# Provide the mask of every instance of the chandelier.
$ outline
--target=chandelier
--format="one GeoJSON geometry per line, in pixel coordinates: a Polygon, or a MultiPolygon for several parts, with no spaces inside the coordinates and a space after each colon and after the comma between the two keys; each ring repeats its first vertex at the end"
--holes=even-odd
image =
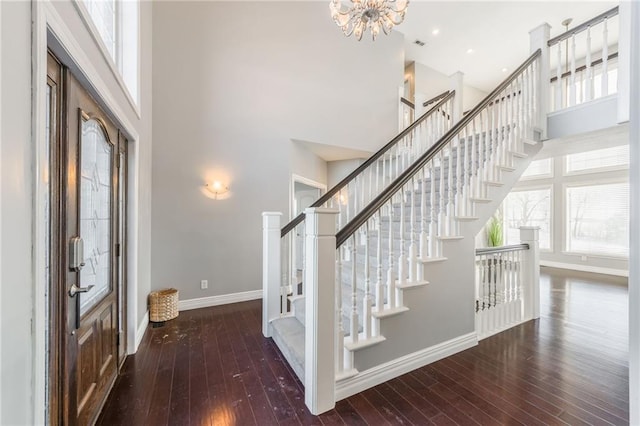
{"type": "Polygon", "coordinates": [[[410,0],[347,0],[353,4],[349,7],[342,4],[341,0],[331,0],[329,5],[332,17],[334,21],[342,30],[347,37],[353,34],[359,42],[366,29],[370,29],[374,41],[381,28],[384,33],[388,35],[394,26],[403,22],[405,13],[410,0]]]}

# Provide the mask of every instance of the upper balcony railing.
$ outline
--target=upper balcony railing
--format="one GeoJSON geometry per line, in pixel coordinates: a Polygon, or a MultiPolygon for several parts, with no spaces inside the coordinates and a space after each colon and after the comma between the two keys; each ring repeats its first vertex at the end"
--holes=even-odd
{"type": "Polygon", "coordinates": [[[617,44],[612,42],[610,31],[618,27],[618,6],[607,11],[583,23],[548,41],[551,61],[551,92],[550,111],[556,111],[607,96],[617,92],[617,44]]]}

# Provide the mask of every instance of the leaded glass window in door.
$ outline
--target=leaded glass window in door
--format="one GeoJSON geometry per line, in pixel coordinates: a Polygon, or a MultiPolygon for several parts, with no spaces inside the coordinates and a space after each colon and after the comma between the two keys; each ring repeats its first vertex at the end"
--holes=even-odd
{"type": "Polygon", "coordinates": [[[94,119],[83,120],[80,145],[81,157],[80,172],[80,236],[84,242],[84,261],[85,265],[80,272],[80,287],[95,286],[88,292],[80,295],[80,312],[82,316],[112,291],[111,276],[111,235],[112,213],[111,205],[112,183],[112,147],[100,122],[94,119]]]}

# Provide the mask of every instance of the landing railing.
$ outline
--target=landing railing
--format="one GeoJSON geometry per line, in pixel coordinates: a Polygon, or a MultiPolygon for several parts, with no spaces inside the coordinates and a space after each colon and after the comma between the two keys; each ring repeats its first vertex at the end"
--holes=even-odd
{"type": "Polygon", "coordinates": [[[556,111],[594,100],[615,93],[617,89],[617,61],[618,51],[611,52],[612,46],[609,30],[611,26],[617,27],[619,7],[617,6],[549,40],[547,44],[550,50],[551,68],[551,111],[556,111]]]}
{"type": "MultiPolygon", "coordinates": [[[[362,210],[376,196],[408,168],[411,164],[440,138],[452,125],[453,105],[455,92],[441,94],[431,108],[356,169],[310,206],[336,209],[338,213],[336,226],[338,231],[362,210]]],[[[303,296],[302,278],[304,273],[304,220],[305,216],[304,211],[282,228],[281,233],[281,294],[280,315],[288,315],[292,313],[293,301],[303,296]]]]}
{"type": "Polygon", "coordinates": [[[476,249],[475,272],[475,293],[476,329],[479,339],[483,339],[492,335],[539,316],[539,303],[538,242],[538,228],[521,228],[521,240],[526,242],[516,245],[476,249]]]}

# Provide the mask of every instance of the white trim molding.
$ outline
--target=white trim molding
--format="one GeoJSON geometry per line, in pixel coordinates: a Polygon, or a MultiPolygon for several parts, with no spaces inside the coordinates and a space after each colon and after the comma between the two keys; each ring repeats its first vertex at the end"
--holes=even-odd
{"type": "MultiPolygon", "coordinates": [[[[4,98],[2,95],[2,44],[0,41],[0,152],[2,145],[2,99],[4,98]]],[[[0,242],[2,241],[2,225],[1,227],[2,219],[2,198],[0,195],[0,242]]],[[[2,396],[2,386],[0,386],[0,422],[2,419],[2,405],[3,401],[2,396]]],[[[2,244],[0,243],[0,281],[2,276],[2,244]]],[[[2,357],[2,340],[0,337],[0,370],[3,370],[2,357]]],[[[0,2],[0,35],[1,37],[2,19],[2,2],[0,2]]],[[[2,164],[0,160],[0,188],[2,187],[1,182],[2,184],[2,164]]],[[[2,287],[0,284],[0,308],[2,305],[2,287]]],[[[2,315],[0,312],[0,331],[2,331],[2,315]]]]}
{"type": "Polygon", "coordinates": [[[570,263],[556,262],[552,261],[540,260],[540,266],[542,266],[563,269],[602,274],[618,276],[625,277],[629,277],[629,271],[627,270],[618,269],[592,266],[588,265],[582,265],[570,263]]]}
{"type": "Polygon", "coordinates": [[[479,340],[475,331],[410,354],[403,356],[361,372],[350,378],[337,382],[335,392],[336,401],[341,400],[399,376],[439,360],[477,345],[479,340]]]}
{"type": "Polygon", "coordinates": [[[146,312],[138,326],[136,330],[135,337],[135,341],[134,354],[138,349],[146,331],[149,323],[149,311],[146,311],[146,312]]]}
{"type": "Polygon", "coordinates": [[[235,303],[246,301],[261,299],[263,293],[262,288],[258,290],[248,291],[221,295],[190,299],[180,300],[178,304],[179,310],[182,311],[202,308],[235,303]]]}

